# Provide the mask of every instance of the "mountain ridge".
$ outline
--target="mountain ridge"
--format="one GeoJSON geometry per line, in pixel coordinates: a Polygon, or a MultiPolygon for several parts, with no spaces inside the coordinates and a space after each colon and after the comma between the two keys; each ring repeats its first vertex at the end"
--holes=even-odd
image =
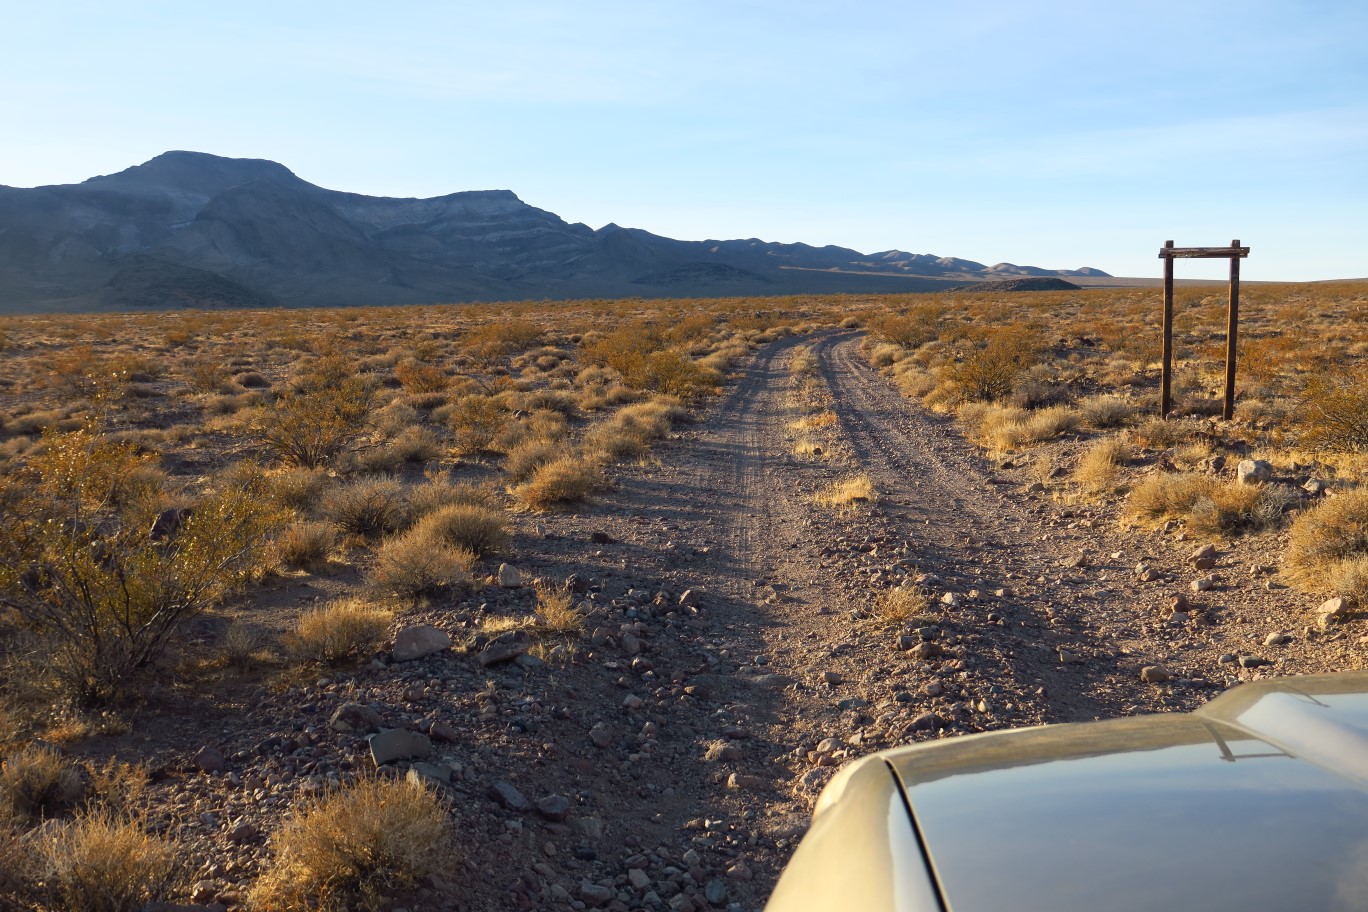
{"type": "Polygon", "coordinates": [[[1026,276],[1106,276],[1096,269],[1054,270],[890,250],[869,254],[834,245],[787,244],[757,239],[682,241],[611,223],[596,230],[526,203],[510,190],[465,190],[430,198],[376,197],[318,187],[273,160],[227,158],[199,152],[171,151],[121,171],[75,183],[21,189],[0,185],[0,312],[277,305],[288,306],[450,303],[538,298],[667,297],[846,292],[881,293],[945,289],[960,283],[1026,276]]]}

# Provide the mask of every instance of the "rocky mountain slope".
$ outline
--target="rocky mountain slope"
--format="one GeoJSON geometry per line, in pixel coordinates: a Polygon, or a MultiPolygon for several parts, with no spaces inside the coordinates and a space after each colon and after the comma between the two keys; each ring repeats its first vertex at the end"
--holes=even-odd
{"type": "Polygon", "coordinates": [[[1002,263],[992,266],[966,260],[892,250],[868,255],[842,247],[741,240],[680,241],[612,224],[595,230],[526,204],[509,190],[467,191],[429,199],[380,198],[329,190],[305,182],[279,163],[170,151],[136,167],[76,184],[23,189],[0,186],[0,312],[138,308],[354,305],[623,296],[672,297],[766,294],[939,290],[958,283],[1030,276],[1106,275],[1095,269],[1052,270],[1002,263]]]}

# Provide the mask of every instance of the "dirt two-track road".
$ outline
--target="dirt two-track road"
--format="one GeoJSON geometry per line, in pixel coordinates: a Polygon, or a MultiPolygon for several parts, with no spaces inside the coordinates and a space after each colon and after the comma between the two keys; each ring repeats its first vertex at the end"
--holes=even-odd
{"type": "MultiPolygon", "coordinates": [[[[1137,671],[1151,661],[1124,592],[1136,558],[1126,542],[1107,542],[1091,523],[1028,491],[963,439],[950,422],[906,401],[861,358],[859,332],[830,332],[776,342],[755,353],[719,400],[678,438],[660,446],[651,463],[625,470],[615,491],[583,514],[543,520],[549,546],[607,528],[617,540],[594,553],[603,568],[667,593],[656,614],[690,591],[701,615],[647,638],[655,674],[687,690],[701,711],[660,714],[660,751],[636,759],[629,775],[642,801],[620,788],[608,814],[645,846],[677,827],[699,855],[698,887],[716,877],[712,907],[759,908],[804,826],[813,799],[843,761],[882,748],[982,731],[1195,705],[1204,699],[1200,680],[1187,692],[1147,693],[1138,688],[1137,671]],[[836,416],[825,455],[793,455],[796,386],[789,359],[802,347],[817,356],[807,384],[836,416]],[[884,591],[919,579],[929,599],[923,618],[900,626],[880,622],[874,607],[884,591]],[[862,473],[870,478],[877,496],[843,510],[816,505],[813,495],[834,482],[862,473]],[[651,821],[644,833],[633,830],[633,819],[651,821]]],[[[594,643],[611,651],[616,638],[600,628],[594,643]]]]}

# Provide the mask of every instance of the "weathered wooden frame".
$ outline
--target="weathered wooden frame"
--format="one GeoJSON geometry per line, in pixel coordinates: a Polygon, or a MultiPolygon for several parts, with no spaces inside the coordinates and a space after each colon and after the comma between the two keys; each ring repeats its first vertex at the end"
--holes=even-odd
{"type": "Polygon", "coordinates": [[[1158,257],[1164,260],[1164,276],[1163,343],[1160,414],[1166,420],[1171,410],[1173,304],[1174,294],[1174,260],[1180,258],[1228,258],[1230,262],[1230,279],[1228,297],[1227,353],[1223,411],[1223,420],[1231,420],[1233,416],[1237,358],[1240,260],[1248,256],[1251,248],[1240,245],[1240,240],[1234,239],[1229,247],[1204,247],[1176,248],[1172,240],[1167,240],[1158,257]]]}

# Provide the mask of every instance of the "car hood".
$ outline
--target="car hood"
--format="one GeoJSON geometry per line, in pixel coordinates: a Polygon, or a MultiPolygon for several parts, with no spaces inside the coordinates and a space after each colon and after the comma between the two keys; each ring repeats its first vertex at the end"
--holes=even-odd
{"type": "Polygon", "coordinates": [[[941,900],[951,912],[1197,909],[1283,910],[1368,908],[1368,673],[1260,681],[1231,691],[1194,713],[1036,728],[942,741],[883,753],[912,811],[941,900]]]}

